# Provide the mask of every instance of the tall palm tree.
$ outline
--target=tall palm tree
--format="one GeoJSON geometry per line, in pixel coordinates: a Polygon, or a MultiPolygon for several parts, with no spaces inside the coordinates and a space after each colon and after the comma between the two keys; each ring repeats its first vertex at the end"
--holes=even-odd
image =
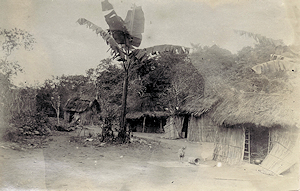
{"type": "Polygon", "coordinates": [[[128,11],[127,16],[124,23],[120,16],[119,18],[113,9],[113,5],[109,4],[108,0],[102,1],[102,10],[105,11],[109,10],[111,12],[105,16],[105,18],[109,26],[109,30],[107,31],[103,30],[102,28],[87,20],[83,18],[78,19],[78,23],[81,25],[85,25],[103,38],[109,46],[112,54],[113,58],[121,62],[125,73],[124,78],[123,86],[122,107],[121,119],[120,124],[121,128],[124,133],[126,132],[125,123],[126,110],[127,102],[128,80],[128,75],[132,65],[137,62],[138,63],[144,62],[146,60],[151,56],[158,55],[163,52],[167,51],[180,54],[189,54],[189,49],[181,46],[169,45],[160,45],[142,49],[134,48],[139,46],[142,38],[141,33],[145,32],[144,31],[144,15],[142,11],[141,7],[133,6],[133,9],[128,11]]]}

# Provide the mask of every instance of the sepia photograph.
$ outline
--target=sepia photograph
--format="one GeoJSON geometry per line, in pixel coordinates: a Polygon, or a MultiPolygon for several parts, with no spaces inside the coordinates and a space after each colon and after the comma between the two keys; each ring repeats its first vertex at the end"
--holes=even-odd
{"type": "Polygon", "coordinates": [[[189,191],[300,191],[300,31],[300,2],[290,0],[54,0],[0,0],[0,191],[189,191]]]}

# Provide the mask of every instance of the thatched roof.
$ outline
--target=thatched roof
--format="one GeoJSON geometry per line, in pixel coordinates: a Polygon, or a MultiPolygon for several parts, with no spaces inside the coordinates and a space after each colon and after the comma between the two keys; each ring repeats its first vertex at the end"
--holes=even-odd
{"type": "Polygon", "coordinates": [[[181,113],[184,113],[191,114],[194,116],[199,116],[207,112],[217,105],[220,101],[220,98],[216,96],[211,96],[209,97],[203,97],[193,98],[187,101],[187,102],[184,106],[180,108],[181,113]]]}
{"type": "Polygon", "coordinates": [[[127,114],[126,117],[128,119],[138,119],[145,116],[152,117],[159,117],[157,118],[161,117],[170,116],[171,113],[166,111],[147,111],[143,112],[132,112],[127,114]]]}
{"type": "Polygon", "coordinates": [[[165,117],[173,115],[187,114],[191,114],[195,116],[199,116],[208,111],[212,108],[218,103],[220,99],[219,98],[215,96],[216,97],[204,97],[206,98],[200,97],[194,98],[190,98],[185,105],[178,110],[172,113],[171,111],[155,111],[135,112],[127,113],[126,118],[131,119],[138,119],[145,116],[152,117],[165,117]]]}
{"type": "Polygon", "coordinates": [[[246,123],[251,123],[262,126],[269,127],[279,125],[283,127],[296,127],[300,128],[300,119],[299,104],[298,97],[294,97],[294,94],[277,94],[249,93],[231,92],[226,95],[224,100],[219,104],[211,114],[212,118],[216,122],[220,125],[225,124],[230,125],[246,123]]]}
{"type": "Polygon", "coordinates": [[[100,105],[96,99],[92,101],[90,100],[85,100],[75,97],[76,98],[72,98],[68,99],[66,104],[65,105],[64,110],[67,111],[71,111],[80,113],[85,111],[89,108],[90,108],[94,105],[95,105],[97,110],[100,111],[100,105]]]}

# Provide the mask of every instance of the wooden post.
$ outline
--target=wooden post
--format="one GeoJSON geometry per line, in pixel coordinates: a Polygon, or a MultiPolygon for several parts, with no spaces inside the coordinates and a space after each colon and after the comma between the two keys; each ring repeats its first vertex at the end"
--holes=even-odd
{"type": "Polygon", "coordinates": [[[270,129],[268,129],[268,155],[270,153],[271,139],[270,129]]]}
{"type": "Polygon", "coordinates": [[[199,142],[202,142],[203,140],[203,132],[204,120],[203,116],[200,116],[200,120],[201,120],[199,124],[201,125],[200,130],[200,137],[199,142]]]}
{"type": "Polygon", "coordinates": [[[70,119],[69,115],[70,114],[66,112],[68,111],[64,111],[64,120],[67,124],[69,121],[69,117],[70,119]]]}
{"type": "Polygon", "coordinates": [[[162,123],[162,118],[160,118],[160,132],[162,133],[163,132],[162,123]]]}
{"type": "Polygon", "coordinates": [[[243,126],[241,127],[243,131],[242,133],[243,133],[242,139],[243,137],[243,141],[245,144],[242,144],[242,152],[241,159],[239,160],[243,161],[245,155],[245,151],[246,138],[246,134],[245,127],[243,126]]]}
{"type": "Polygon", "coordinates": [[[144,116],[143,123],[143,127],[142,131],[144,134],[145,128],[146,116],[144,116]]]}

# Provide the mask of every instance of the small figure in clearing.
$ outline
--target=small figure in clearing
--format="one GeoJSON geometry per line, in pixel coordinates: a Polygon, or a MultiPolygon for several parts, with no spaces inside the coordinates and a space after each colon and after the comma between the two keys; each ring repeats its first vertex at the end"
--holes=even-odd
{"type": "Polygon", "coordinates": [[[182,163],[185,155],[185,151],[186,147],[184,145],[180,150],[179,148],[178,155],[180,160],[182,163]]]}

